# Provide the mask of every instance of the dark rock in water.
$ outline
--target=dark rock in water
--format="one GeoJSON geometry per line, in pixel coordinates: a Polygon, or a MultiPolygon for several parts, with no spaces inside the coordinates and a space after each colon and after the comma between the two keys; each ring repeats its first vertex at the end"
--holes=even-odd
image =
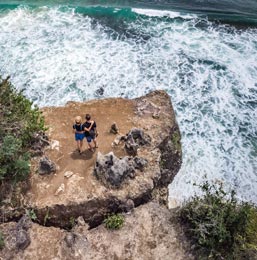
{"type": "Polygon", "coordinates": [[[39,174],[42,175],[49,174],[53,172],[56,172],[56,167],[55,163],[48,159],[48,157],[44,156],[46,157],[41,158],[40,162],[39,163],[39,174]]]}
{"type": "Polygon", "coordinates": [[[116,123],[114,122],[111,126],[110,133],[117,134],[119,133],[119,130],[116,123]]]}
{"type": "Polygon", "coordinates": [[[69,233],[65,236],[64,240],[66,243],[67,247],[71,247],[70,248],[75,244],[76,235],[75,234],[70,232],[71,233],[69,233]]]}
{"type": "Polygon", "coordinates": [[[117,187],[119,187],[126,178],[134,178],[135,176],[135,169],[144,167],[145,166],[147,162],[145,162],[143,158],[141,158],[137,157],[136,160],[132,157],[127,156],[120,159],[115,156],[113,152],[107,153],[109,154],[104,155],[99,152],[98,151],[97,158],[97,159],[95,167],[94,172],[96,176],[101,182],[107,186],[111,185],[117,187]]]}
{"type": "Polygon", "coordinates": [[[17,224],[16,228],[17,230],[21,230],[22,229],[27,231],[32,225],[32,222],[30,218],[28,217],[30,216],[24,215],[19,221],[17,224]]]}
{"type": "Polygon", "coordinates": [[[135,155],[137,154],[137,149],[141,146],[145,145],[149,145],[151,141],[151,137],[149,135],[145,134],[143,130],[142,129],[134,128],[127,134],[127,135],[125,139],[125,148],[128,153],[128,154],[135,155]]]}
{"type": "Polygon", "coordinates": [[[19,249],[23,250],[27,248],[31,242],[29,235],[24,229],[21,229],[17,231],[16,236],[16,245],[17,249],[19,249]]]}
{"type": "Polygon", "coordinates": [[[103,96],[104,92],[104,88],[102,87],[101,87],[95,91],[95,95],[98,96],[103,96]]]}

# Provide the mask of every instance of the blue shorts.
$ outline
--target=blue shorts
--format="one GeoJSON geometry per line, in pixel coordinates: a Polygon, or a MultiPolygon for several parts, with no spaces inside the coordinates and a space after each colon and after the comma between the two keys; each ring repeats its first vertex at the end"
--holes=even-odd
{"type": "Polygon", "coordinates": [[[81,140],[80,141],[84,139],[85,136],[84,133],[75,133],[75,140],[77,141],[81,140]]]}
{"type": "Polygon", "coordinates": [[[86,136],[87,142],[89,143],[96,138],[94,136],[93,138],[90,134],[89,136],[86,136]]]}

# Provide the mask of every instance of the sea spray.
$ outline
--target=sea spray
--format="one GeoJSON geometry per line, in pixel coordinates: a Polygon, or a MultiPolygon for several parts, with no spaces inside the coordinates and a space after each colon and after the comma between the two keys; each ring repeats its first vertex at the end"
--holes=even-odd
{"type": "Polygon", "coordinates": [[[11,10],[3,9],[0,13],[0,72],[3,76],[11,75],[13,84],[40,107],[52,105],[62,105],[71,100],[81,101],[96,98],[109,96],[132,98],[143,95],[154,89],[164,89],[170,94],[182,134],[183,154],[183,166],[170,187],[170,196],[173,201],[180,202],[193,195],[195,189],[192,183],[200,183],[205,175],[207,179],[223,182],[226,188],[235,188],[242,199],[257,202],[257,161],[257,125],[256,121],[257,93],[257,29],[238,29],[234,27],[215,23],[194,14],[175,12],[122,8],[91,7],[75,8],[65,6],[55,7],[47,7],[18,7],[11,10]],[[103,90],[99,97],[99,89],[103,90]]]}

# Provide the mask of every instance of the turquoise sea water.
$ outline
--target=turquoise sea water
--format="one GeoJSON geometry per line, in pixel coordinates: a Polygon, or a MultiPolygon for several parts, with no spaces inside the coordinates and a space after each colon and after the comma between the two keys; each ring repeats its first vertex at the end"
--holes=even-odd
{"type": "Polygon", "coordinates": [[[170,94],[181,130],[184,154],[182,168],[170,186],[170,199],[179,202],[191,196],[196,191],[192,183],[202,181],[205,174],[208,180],[222,181],[226,188],[236,188],[240,198],[257,202],[257,123],[256,119],[257,105],[257,4],[255,0],[237,1],[196,0],[192,1],[155,1],[0,1],[0,75],[10,75],[15,86],[39,106],[56,106],[65,104],[69,100],[84,100],[114,96],[133,98],[147,93],[151,90],[164,89],[170,94]]]}

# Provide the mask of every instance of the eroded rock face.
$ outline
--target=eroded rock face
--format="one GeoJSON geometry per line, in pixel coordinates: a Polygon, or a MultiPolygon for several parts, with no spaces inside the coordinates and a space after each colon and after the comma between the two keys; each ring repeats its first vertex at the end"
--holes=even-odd
{"type": "MultiPolygon", "coordinates": [[[[134,209],[130,214],[124,214],[125,219],[123,227],[119,230],[111,231],[107,229],[102,225],[90,230],[76,226],[69,232],[58,228],[41,226],[37,224],[33,224],[29,230],[29,234],[31,238],[31,244],[24,250],[18,250],[9,259],[30,260],[43,260],[47,259],[62,260],[103,260],[101,259],[111,260],[115,259],[120,260],[126,259],[137,260],[155,260],[159,259],[166,260],[193,260],[194,258],[189,251],[190,247],[187,243],[182,231],[171,221],[172,213],[166,208],[161,206],[157,203],[150,202],[134,209]]],[[[4,235],[8,234],[16,224],[14,223],[0,225],[4,235]]],[[[6,256],[12,254],[10,249],[5,248],[0,253],[0,259],[8,259],[6,256]]]]}
{"type": "Polygon", "coordinates": [[[100,180],[105,186],[110,187],[116,187],[116,188],[120,187],[124,180],[128,178],[134,178],[135,176],[136,169],[142,170],[147,164],[147,160],[143,158],[137,157],[132,157],[126,156],[120,159],[115,156],[113,152],[107,153],[109,154],[104,155],[98,152],[95,166],[94,173],[98,180],[100,180]]]}
{"type": "Polygon", "coordinates": [[[151,138],[147,133],[146,135],[142,129],[134,128],[124,137],[125,141],[125,148],[128,153],[128,154],[135,155],[137,154],[137,151],[140,146],[149,145],[150,145],[151,139],[151,138]]]}

